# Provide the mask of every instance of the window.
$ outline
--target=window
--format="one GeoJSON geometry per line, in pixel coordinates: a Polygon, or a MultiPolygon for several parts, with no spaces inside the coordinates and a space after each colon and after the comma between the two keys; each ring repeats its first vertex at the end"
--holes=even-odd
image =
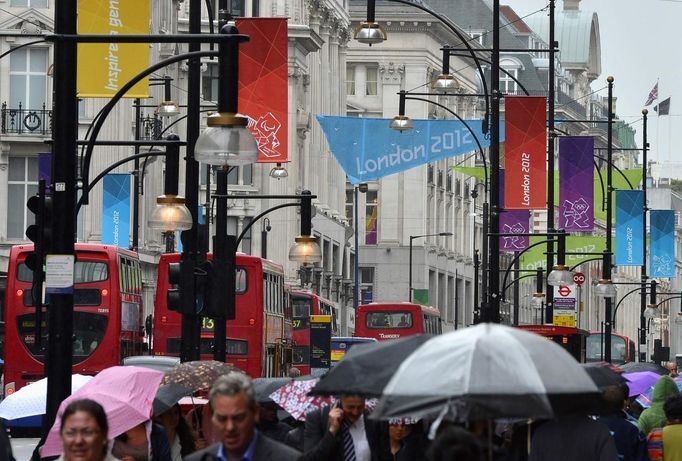
{"type": "Polygon", "coordinates": [[[350,96],[355,96],[355,67],[349,65],[346,70],[346,94],[350,96]]]}
{"type": "Polygon", "coordinates": [[[480,44],[481,45],[483,45],[483,37],[484,37],[483,33],[479,32],[472,32],[468,35],[470,35],[472,39],[471,42],[476,42],[480,44]]]}
{"type": "Polygon", "coordinates": [[[366,201],[365,228],[365,244],[370,245],[377,245],[378,221],[378,191],[368,191],[365,195],[366,201]]]}
{"type": "MultiPolygon", "coordinates": [[[[243,17],[246,15],[245,4],[245,0],[228,0],[227,5],[228,12],[235,17],[243,17]]],[[[219,2],[216,0],[213,1],[214,9],[214,19],[218,19],[219,6],[219,2]]]]}
{"type": "Polygon", "coordinates": [[[206,71],[202,73],[202,98],[207,101],[217,102],[219,89],[218,84],[218,74],[219,74],[217,62],[208,62],[206,71]]]}
{"type": "Polygon", "coordinates": [[[378,67],[366,67],[366,95],[371,96],[376,96],[378,93],[378,67]]]}
{"type": "Polygon", "coordinates": [[[346,189],[345,215],[348,221],[350,226],[353,227],[354,207],[354,189],[346,189]]]}
{"type": "Polygon", "coordinates": [[[28,198],[36,194],[38,190],[38,157],[9,157],[8,172],[8,186],[7,209],[8,216],[7,227],[7,238],[14,239],[25,239],[25,230],[29,225],[34,224],[34,215],[27,210],[26,203],[28,198]]]}
{"type": "Polygon", "coordinates": [[[506,73],[502,72],[500,74],[500,90],[502,93],[515,94],[517,90],[517,82],[511,77],[518,78],[518,69],[513,69],[509,68],[505,69],[511,76],[506,73]]]}
{"type": "Polygon", "coordinates": [[[412,313],[406,311],[402,312],[377,311],[375,312],[368,312],[366,316],[366,328],[376,329],[391,328],[403,329],[411,328],[413,323],[412,313]]]}
{"type": "Polygon", "coordinates": [[[22,109],[35,109],[42,110],[46,103],[47,89],[48,48],[24,48],[11,53],[10,56],[10,108],[17,108],[21,105],[22,109]]]}
{"type": "MultiPolygon", "coordinates": [[[[252,229],[250,228],[245,234],[242,240],[241,245],[241,251],[246,254],[252,254],[252,229]]],[[[242,230],[251,223],[252,217],[244,217],[242,221],[242,230]]]]}
{"type": "Polygon", "coordinates": [[[48,8],[48,0],[10,0],[10,7],[22,7],[43,8],[48,8]]]}

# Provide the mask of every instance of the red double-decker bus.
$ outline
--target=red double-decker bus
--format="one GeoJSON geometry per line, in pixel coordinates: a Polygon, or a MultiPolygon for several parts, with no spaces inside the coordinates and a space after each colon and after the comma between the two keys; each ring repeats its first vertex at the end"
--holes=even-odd
{"type": "Polygon", "coordinates": [[[338,308],[333,302],[321,297],[314,293],[301,290],[289,290],[289,297],[292,309],[293,321],[293,339],[294,343],[293,354],[293,365],[297,367],[304,376],[310,373],[310,315],[327,315],[331,316],[331,332],[332,336],[339,336],[338,312],[338,308]]]}
{"type": "MultiPolygon", "coordinates": [[[[253,256],[238,254],[236,258],[236,319],[227,321],[226,357],[224,361],[245,371],[252,377],[268,377],[285,376],[292,361],[292,329],[290,308],[285,296],[283,268],[274,262],[253,256]]],[[[160,355],[180,355],[181,314],[167,309],[167,292],[170,287],[168,279],[168,264],[180,262],[180,253],[162,254],[159,261],[153,333],[153,353],[160,355]]],[[[213,359],[214,328],[216,320],[203,317],[201,327],[200,351],[201,359],[213,359]]],[[[210,252],[208,258],[213,259],[210,252]]]]}
{"type": "MultiPolygon", "coordinates": [[[[612,363],[619,365],[636,361],[636,356],[635,342],[627,336],[614,332],[611,335],[611,351],[612,363]]],[[[604,346],[605,334],[600,331],[591,331],[590,335],[587,339],[587,354],[586,358],[587,362],[596,362],[604,360],[604,346]]]]}
{"type": "Polygon", "coordinates": [[[442,334],[440,311],[435,308],[406,302],[404,303],[372,303],[358,306],[354,336],[373,338],[380,340],[393,339],[411,335],[426,333],[435,334],[442,334]]]}
{"type": "MultiPolygon", "coordinates": [[[[74,271],[73,356],[73,373],[93,375],[105,368],[120,364],[125,357],[142,354],[143,348],[143,327],[142,278],[139,260],[135,252],[107,245],[76,243],[75,248],[76,259],[74,271]]],[[[6,292],[5,373],[5,396],[27,384],[44,377],[44,363],[47,344],[47,313],[43,310],[41,318],[41,341],[36,341],[36,313],[31,294],[33,273],[25,264],[26,256],[33,251],[33,245],[19,245],[11,248],[9,260],[6,292]]],[[[45,310],[50,310],[50,300],[47,294],[44,300],[45,310]]]]}
{"type": "Polygon", "coordinates": [[[561,346],[575,358],[579,362],[586,363],[586,345],[589,340],[590,334],[588,331],[573,327],[546,325],[516,325],[515,327],[544,336],[553,341],[561,346]]]}

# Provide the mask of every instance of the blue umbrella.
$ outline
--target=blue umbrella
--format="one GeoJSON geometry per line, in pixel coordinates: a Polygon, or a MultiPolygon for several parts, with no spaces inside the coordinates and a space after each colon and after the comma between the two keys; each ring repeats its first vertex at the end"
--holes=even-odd
{"type": "MultiPolygon", "coordinates": [[[[651,401],[653,392],[655,385],[652,385],[649,389],[640,395],[636,400],[643,408],[649,408],[651,405],[651,401]]],[[[674,378],[674,380],[682,393],[682,378],[674,378]]]]}

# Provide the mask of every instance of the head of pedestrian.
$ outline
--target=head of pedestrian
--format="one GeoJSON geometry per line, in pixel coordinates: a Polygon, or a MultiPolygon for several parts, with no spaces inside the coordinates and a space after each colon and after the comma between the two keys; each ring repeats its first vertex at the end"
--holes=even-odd
{"type": "Polygon", "coordinates": [[[212,422],[215,428],[219,431],[222,443],[222,447],[228,455],[228,459],[236,458],[240,459],[247,450],[254,437],[259,411],[254,387],[250,378],[242,372],[232,371],[219,377],[214,383],[209,393],[209,401],[212,411],[212,422]]]}
{"type": "Polygon", "coordinates": [[[105,459],[108,449],[108,422],[106,414],[102,406],[93,400],[85,399],[79,399],[71,402],[65,409],[61,417],[60,426],[60,434],[63,444],[63,459],[67,461],[101,461],[105,459]]]}
{"type": "Polygon", "coordinates": [[[449,461],[453,460],[462,461],[482,461],[484,452],[477,438],[470,432],[460,427],[452,425],[444,425],[439,428],[436,436],[431,445],[427,451],[427,459],[430,461],[449,461]]]}
{"type": "Polygon", "coordinates": [[[605,412],[608,414],[612,414],[620,412],[627,409],[629,402],[629,386],[624,383],[619,383],[619,384],[608,386],[602,392],[604,400],[606,404],[605,412]]]}
{"type": "Polygon", "coordinates": [[[667,399],[663,407],[668,425],[677,424],[682,424],[682,395],[673,395],[667,399]]]}
{"type": "Polygon", "coordinates": [[[666,367],[668,370],[670,376],[674,378],[678,376],[678,366],[676,362],[667,362],[666,367]]]}
{"type": "Polygon", "coordinates": [[[356,395],[344,395],[339,398],[339,405],[343,412],[343,417],[349,424],[353,424],[362,417],[365,409],[365,401],[364,397],[356,395]]]}

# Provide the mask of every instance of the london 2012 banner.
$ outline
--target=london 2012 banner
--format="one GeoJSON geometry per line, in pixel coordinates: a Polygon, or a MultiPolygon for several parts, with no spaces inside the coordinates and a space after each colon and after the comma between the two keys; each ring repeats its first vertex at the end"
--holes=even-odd
{"type": "Polygon", "coordinates": [[[643,237],[644,215],[644,195],[643,191],[635,190],[616,190],[615,202],[616,206],[616,243],[615,264],[618,266],[641,266],[644,262],[644,244],[643,237]]]}
{"type": "Polygon", "coordinates": [[[505,154],[505,166],[506,176],[504,209],[540,209],[546,207],[546,97],[516,96],[505,97],[505,127],[506,131],[505,154]]]}
{"type": "Polygon", "coordinates": [[[673,210],[650,210],[650,238],[651,242],[650,249],[650,276],[653,278],[657,277],[664,278],[671,278],[675,277],[675,214],[673,210]]]}
{"type": "MultiPolygon", "coordinates": [[[[77,68],[77,92],[79,97],[97,97],[104,98],[113,96],[134,77],[149,66],[150,50],[148,43],[79,43],[78,47],[77,68]]],[[[78,0],[78,34],[119,35],[139,34],[148,36],[150,27],[150,0],[78,0]]],[[[128,98],[149,98],[148,78],[144,78],[124,95],[128,98]]]]}
{"type": "Polygon", "coordinates": [[[240,34],[248,35],[250,40],[240,45],[239,80],[239,112],[248,117],[248,129],[254,135],[259,147],[258,163],[283,163],[288,161],[288,32],[287,18],[237,18],[236,25],[240,34]]]}
{"type": "MultiPolygon", "coordinates": [[[[402,133],[389,128],[390,119],[331,116],[317,116],[326,138],[331,152],[339,163],[352,184],[375,180],[431,162],[472,152],[478,150],[477,138],[484,150],[490,144],[482,132],[480,120],[413,120],[414,129],[402,133]]],[[[502,141],[504,133],[501,129],[500,136],[502,141]]]]}
{"type": "MultiPolygon", "coordinates": [[[[499,215],[499,225],[500,233],[505,234],[517,234],[515,235],[504,235],[499,238],[500,251],[517,252],[525,250],[529,244],[529,235],[518,235],[520,234],[529,234],[530,211],[526,210],[502,210],[499,215]]],[[[500,170],[499,179],[500,177],[500,203],[504,203],[504,196],[505,170],[500,170]]]]}
{"type": "Polygon", "coordinates": [[[130,213],[131,187],[130,174],[110,173],[104,176],[103,191],[102,232],[101,243],[108,244],[124,248],[128,248],[130,235],[130,213]]]}
{"type": "Polygon", "coordinates": [[[592,136],[572,136],[559,138],[559,194],[560,198],[559,215],[560,228],[570,232],[591,232],[594,228],[594,171],[593,162],[594,140],[592,136]]]}

